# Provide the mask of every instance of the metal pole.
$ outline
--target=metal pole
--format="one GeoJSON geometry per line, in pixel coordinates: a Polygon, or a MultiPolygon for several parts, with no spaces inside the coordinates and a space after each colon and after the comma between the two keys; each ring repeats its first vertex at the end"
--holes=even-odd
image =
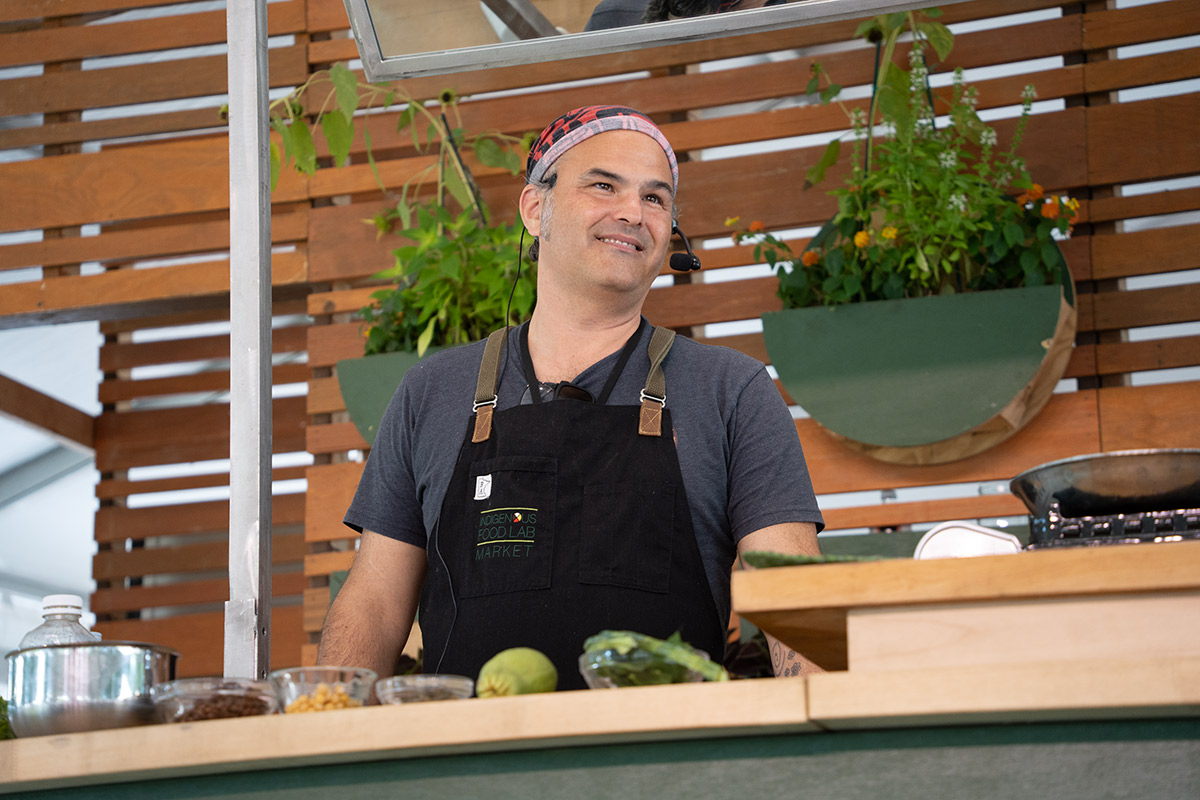
{"type": "Polygon", "coordinates": [[[266,0],[228,0],[227,9],[229,113],[230,246],[230,451],[229,600],[225,603],[224,674],[228,677],[265,677],[269,669],[271,565],[271,297],[267,23],[266,0]]]}

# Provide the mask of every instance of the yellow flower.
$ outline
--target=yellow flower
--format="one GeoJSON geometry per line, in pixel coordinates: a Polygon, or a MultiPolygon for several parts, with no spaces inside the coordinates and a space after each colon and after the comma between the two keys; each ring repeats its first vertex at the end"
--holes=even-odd
{"type": "Polygon", "coordinates": [[[864,248],[870,243],[870,234],[866,231],[858,231],[854,237],[854,243],[857,248],[864,248]]]}
{"type": "Polygon", "coordinates": [[[724,224],[727,227],[731,227],[738,224],[740,217],[738,216],[731,217],[726,217],[724,224]]]}
{"type": "Polygon", "coordinates": [[[881,237],[888,240],[892,240],[896,238],[898,234],[898,229],[893,226],[887,226],[882,229],[881,233],[881,237]]]}

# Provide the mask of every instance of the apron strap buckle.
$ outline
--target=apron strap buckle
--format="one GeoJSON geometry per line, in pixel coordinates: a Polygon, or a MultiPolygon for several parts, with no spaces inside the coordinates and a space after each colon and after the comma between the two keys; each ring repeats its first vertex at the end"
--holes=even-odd
{"type": "Polygon", "coordinates": [[[494,396],[489,400],[473,402],[473,411],[475,415],[475,423],[472,438],[473,444],[485,441],[490,437],[492,418],[498,399],[494,396]]]}
{"type": "Polygon", "coordinates": [[[640,394],[641,406],[638,431],[641,436],[661,436],[662,411],[665,406],[665,392],[663,397],[654,396],[643,389],[640,394]]]}

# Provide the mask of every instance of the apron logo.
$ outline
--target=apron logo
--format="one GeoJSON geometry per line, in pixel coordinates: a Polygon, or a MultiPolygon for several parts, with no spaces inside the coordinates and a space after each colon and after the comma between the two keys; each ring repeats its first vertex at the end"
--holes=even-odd
{"type": "Polygon", "coordinates": [[[529,558],[535,545],[538,508],[509,508],[494,508],[483,511],[479,514],[476,548],[474,557],[476,561],[499,559],[529,558]]]}
{"type": "Polygon", "coordinates": [[[474,500],[484,500],[490,498],[492,485],[492,476],[489,474],[477,476],[475,488],[474,500]]]}

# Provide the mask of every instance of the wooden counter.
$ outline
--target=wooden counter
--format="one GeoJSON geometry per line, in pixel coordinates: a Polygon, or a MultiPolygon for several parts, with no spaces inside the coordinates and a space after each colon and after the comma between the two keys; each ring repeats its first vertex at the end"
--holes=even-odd
{"type": "MultiPolygon", "coordinates": [[[[942,774],[949,764],[975,782],[992,772],[996,787],[1005,786],[1006,759],[1038,760],[1051,742],[1055,775],[1071,776],[1072,791],[1056,790],[1055,798],[1095,796],[1098,780],[1111,790],[1111,776],[1095,774],[1095,758],[1121,758],[1126,765],[1117,789],[1136,777],[1172,786],[1200,779],[1200,659],[944,669],[915,672],[830,673],[809,678],[769,679],[444,702],[143,727],[0,742],[0,793],[20,792],[25,797],[257,797],[306,798],[491,796],[496,797],[609,797],[622,792],[597,788],[601,780],[633,797],[700,797],[761,796],[799,780],[820,780],[829,797],[899,796],[859,782],[873,770],[889,770],[890,779],[934,795],[951,786],[942,774]],[[910,772],[893,764],[897,752],[907,752],[905,764],[925,763],[932,772],[910,772]],[[1146,775],[1128,763],[1143,752],[1158,755],[1146,775]]],[[[1167,796],[1142,783],[1140,797],[1167,796]]]]}
{"type": "Polygon", "coordinates": [[[455,701],[155,726],[0,742],[0,792],[45,798],[91,797],[136,798],[232,797],[313,800],[391,797],[418,798],[763,797],[798,793],[832,798],[923,797],[1171,798],[1200,796],[1200,542],[1037,552],[966,559],[874,562],[766,569],[734,576],[735,610],[801,650],[852,668],[802,678],[768,679],[455,701]]]}
{"type": "Polygon", "coordinates": [[[734,573],[732,589],[734,611],[830,670],[891,670],[1053,661],[1200,656],[1200,541],[1032,550],[1010,555],[928,560],[893,560],[784,567],[734,573]]]}

